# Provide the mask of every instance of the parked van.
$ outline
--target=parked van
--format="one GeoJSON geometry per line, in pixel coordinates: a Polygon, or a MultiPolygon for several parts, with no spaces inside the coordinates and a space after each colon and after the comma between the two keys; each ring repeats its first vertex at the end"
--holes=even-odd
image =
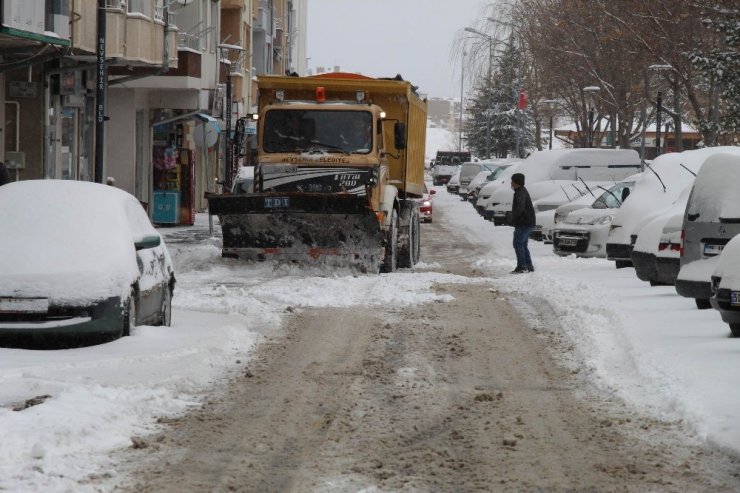
{"type": "Polygon", "coordinates": [[[468,194],[468,186],[471,182],[480,172],[485,171],[491,172],[495,169],[495,165],[490,162],[466,162],[461,165],[460,169],[458,194],[463,200],[467,200],[468,194]]]}
{"type": "Polygon", "coordinates": [[[728,323],[733,337],[740,337],[740,234],[726,245],[718,260],[718,264],[713,273],[711,279],[713,295],[710,302],[714,308],[719,311],[724,322],[728,323]]]}
{"type": "Polygon", "coordinates": [[[680,270],[675,284],[676,290],[681,296],[694,298],[698,309],[710,308],[711,288],[711,275],[724,248],[734,236],[740,234],[740,193],[738,193],[738,175],[740,175],[740,154],[720,153],[708,157],[697,174],[686,208],[683,224],[680,270]]]}
{"type": "MultiPolygon", "coordinates": [[[[536,197],[532,196],[530,185],[538,182],[551,181],[620,181],[631,175],[640,171],[640,158],[636,151],[629,149],[562,149],[536,152],[520,164],[517,172],[525,174],[525,187],[529,190],[533,200],[546,196],[536,197]]],[[[506,196],[501,192],[489,202],[486,210],[490,211],[495,223],[506,224],[505,216],[506,210],[510,211],[513,194],[509,191],[506,196]]],[[[553,193],[555,189],[548,193],[553,193]]]]}

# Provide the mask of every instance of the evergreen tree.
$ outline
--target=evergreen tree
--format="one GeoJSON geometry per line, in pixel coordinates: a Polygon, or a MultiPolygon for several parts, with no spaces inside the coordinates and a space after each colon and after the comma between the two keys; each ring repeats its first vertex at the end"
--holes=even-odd
{"type": "Polygon", "coordinates": [[[727,7],[717,6],[707,13],[703,21],[704,25],[715,33],[719,38],[719,43],[710,49],[696,50],[689,55],[693,64],[703,75],[710,92],[715,90],[721,102],[717,100],[710,102],[711,111],[708,116],[699,122],[701,128],[704,133],[714,137],[707,143],[712,145],[717,143],[716,137],[720,134],[740,132],[740,51],[740,9],[732,4],[727,7]]]}
{"type": "Polygon", "coordinates": [[[490,80],[483,79],[476,87],[467,110],[469,118],[465,126],[469,147],[476,155],[485,156],[489,154],[486,149],[487,129],[490,124],[490,156],[495,157],[514,156],[519,138],[519,156],[525,156],[534,145],[533,117],[529,108],[522,110],[517,108],[520,91],[526,89],[523,85],[526,63],[521,49],[517,47],[512,37],[505,49],[497,59],[497,64],[490,80]]]}

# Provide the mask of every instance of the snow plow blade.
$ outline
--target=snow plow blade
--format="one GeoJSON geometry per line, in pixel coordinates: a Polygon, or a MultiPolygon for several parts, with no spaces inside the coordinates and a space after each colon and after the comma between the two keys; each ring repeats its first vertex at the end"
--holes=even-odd
{"type": "Polygon", "coordinates": [[[210,213],[219,217],[223,235],[222,256],[235,257],[251,260],[272,260],[302,264],[328,263],[334,265],[353,267],[368,272],[377,272],[382,259],[383,241],[380,225],[374,212],[368,207],[366,197],[350,195],[308,194],[276,194],[259,193],[231,195],[206,194],[210,213]]]}

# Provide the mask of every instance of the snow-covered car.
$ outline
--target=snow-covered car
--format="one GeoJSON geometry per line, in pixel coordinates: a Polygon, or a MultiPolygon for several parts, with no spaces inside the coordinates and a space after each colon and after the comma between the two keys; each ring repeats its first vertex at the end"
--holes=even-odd
{"type": "Polygon", "coordinates": [[[491,204],[493,195],[498,189],[511,190],[510,180],[512,175],[517,172],[523,161],[519,161],[512,164],[501,171],[495,178],[484,185],[480,190],[478,194],[478,198],[475,203],[476,211],[487,220],[491,219],[493,212],[487,212],[487,208],[491,204]]]}
{"type": "Polygon", "coordinates": [[[587,208],[578,209],[569,213],[566,218],[553,229],[553,249],[556,254],[564,256],[574,253],[579,257],[606,257],[606,245],[611,221],[618,210],[630,195],[630,191],[635,183],[632,178],[618,183],[609,188],[598,186],[603,193],[587,208]]]}
{"type": "Polygon", "coordinates": [[[716,266],[711,277],[711,286],[712,294],[711,303],[712,307],[719,311],[724,322],[728,323],[733,337],[740,337],[740,236],[735,236],[725,247],[720,255],[716,266]]]}
{"type": "Polygon", "coordinates": [[[16,181],[0,187],[0,281],[0,339],[8,346],[51,345],[66,346],[80,344],[82,338],[101,340],[129,335],[137,324],[170,325],[171,302],[175,281],[174,270],[167,248],[138,201],[126,192],[111,186],[86,182],[54,180],[16,181]]]}
{"type": "Polygon", "coordinates": [[[680,239],[684,213],[691,189],[688,185],[674,203],[665,209],[652,220],[639,230],[636,241],[631,254],[633,264],[638,278],[653,285],[674,285],[680,266],[680,239]]]}
{"type": "Polygon", "coordinates": [[[458,194],[460,187],[460,168],[457,166],[457,170],[452,176],[446,184],[446,189],[448,193],[454,194],[458,194]]]}
{"type": "MultiPolygon", "coordinates": [[[[513,191],[509,188],[508,190],[501,188],[492,195],[492,205],[488,209],[492,212],[491,219],[495,225],[509,225],[513,198],[513,191]]],[[[540,199],[550,196],[556,193],[562,193],[562,188],[571,186],[575,182],[566,180],[547,180],[525,185],[528,191],[533,204],[540,199]]]]}
{"type": "Polygon", "coordinates": [[[699,309],[710,308],[711,288],[711,277],[723,248],[732,238],[740,233],[740,196],[737,178],[740,173],[740,153],[719,153],[708,157],[697,174],[686,208],[683,223],[683,239],[680,261],[680,270],[675,284],[676,290],[683,297],[693,298],[699,309]]]}
{"type": "Polygon", "coordinates": [[[428,189],[424,184],[424,195],[420,202],[419,207],[419,212],[421,222],[431,223],[433,220],[433,197],[436,193],[436,189],[428,189]]]}
{"type": "Polygon", "coordinates": [[[533,206],[535,210],[536,224],[530,236],[534,241],[543,241],[547,244],[552,243],[552,231],[554,224],[554,220],[555,210],[562,205],[570,203],[586,194],[591,197],[591,201],[583,206],[589,205],[594,200],[595,196],[591,194],[583,183],[577,182],[566,187],[562,187],[546,197],[533,201],[533,206]]]}
{"type": "Polygon", "coordinates": [[[564,222],[565,218],[572,212],[584,208],[591,206],[595,200],[592,194],[588,193],[558,207],[554,210],[545,211],[536,213],[536,224],[535,229],[541,230],[542,241],[546,244],[551,244],[553,240],[553,232],[556,227],[564,222]]]}
{"type": "Polygon", "coordinates": [[[462,164],[460,168],[458,193],[463,200],[468,200],[469,187],[474,178],[476,178],[480,173],[485,171],[490,172],[495,168],[488,162],[467,162],[462,164]]]}
{"type": "Polygon", "coordinates": [[[645,170],[637,181],[628,201],[619,211],[612,222],[607,247],[607,259],[615,261],[617,268],[632,266],[631,252],[637,239],[637,233],[663,210],[674,202],[685,188],[693,183],[695,173],[700,169],[705,159],[714,153],[723,152],[733,152],[740,153],[740,148],[726,147],[710,147],[676,153],[669,153],[658,156],[645,170]]]}

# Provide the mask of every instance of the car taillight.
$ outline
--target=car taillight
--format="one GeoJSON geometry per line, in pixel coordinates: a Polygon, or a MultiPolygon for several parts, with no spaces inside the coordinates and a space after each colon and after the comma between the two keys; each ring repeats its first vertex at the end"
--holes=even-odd
{"type": "Polygon", "coordinates": [[[670,247],[670,243],[661,242],[660,244],[659,242],[658,249],[659,251],[663,251],[670,247]]]}
{"type": "Polygon", "coordinates": [[[681,248],[680,244],[676,243],[670,243],[670,247],[671,251],[681,252],[681,248]]]}
{"type": "Polygon", "coordinates": [[[685,230],[683,229],[682,228],[680,238],[679,254],[682,258],[684,256],[684,252],[685,230]]]}

